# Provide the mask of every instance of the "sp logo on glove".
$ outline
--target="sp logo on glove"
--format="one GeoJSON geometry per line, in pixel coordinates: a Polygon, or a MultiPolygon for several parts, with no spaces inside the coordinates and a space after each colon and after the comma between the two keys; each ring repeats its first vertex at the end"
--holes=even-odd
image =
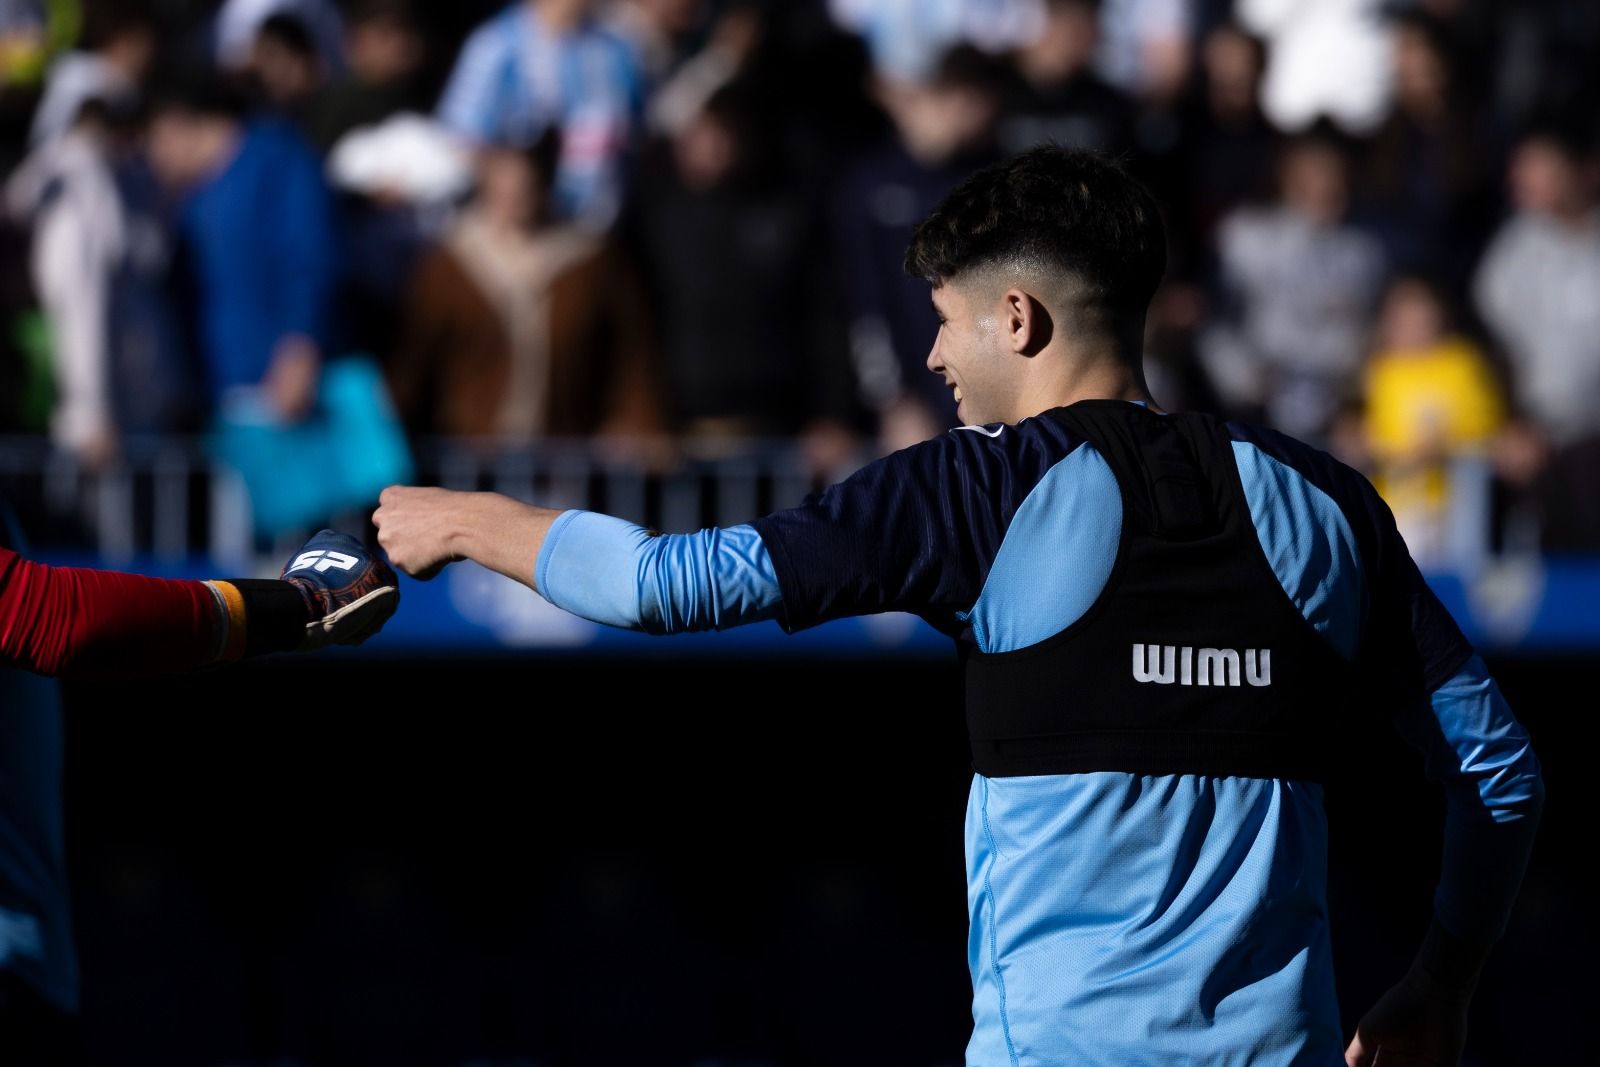
{"type": "Polygon", "coordinates": [[[301,650],[310,650],[334,644],[358,645],[380,630],[399,604],[398,580],[391,568],[353,537],[326,529],[313,536],[285,567],[280,579],[295,587],[307,604],[308,620],[301,650]]]}
{"type": "Polygon", "coordinates": [[[362,562],[359,558],[339,552],[324,550],[302,552],[284,571],[285,576],[300,570],[312,568],[321,574],[333,568],[349,572],[362,562]]]}

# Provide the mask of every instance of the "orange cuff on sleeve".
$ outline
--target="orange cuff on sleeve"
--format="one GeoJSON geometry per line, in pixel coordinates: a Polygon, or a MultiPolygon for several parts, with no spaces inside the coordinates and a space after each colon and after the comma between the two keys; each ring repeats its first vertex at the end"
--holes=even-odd
{"type": "Polygon", "coordinates": [[[214,580],[209,583],[218,593],[226,610],[226,636],[219,659],[223,661],[236,661],[242,658],[246,649],[247,619],[244,598],[238,589],[227,581],[214,580]]]}

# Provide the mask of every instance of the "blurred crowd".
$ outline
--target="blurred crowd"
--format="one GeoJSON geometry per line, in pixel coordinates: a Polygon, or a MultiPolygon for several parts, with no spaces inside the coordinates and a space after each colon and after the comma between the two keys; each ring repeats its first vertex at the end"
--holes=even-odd
{"type": "Polygon", "coordinates": [[[0,432],[44,433],[95,469],[147,434],[198,433],[245,475],[267,528],[352,503],[407,472],[415,442],[445,436],[491,447],[556,438],[594,438],[604,453],[658,465],[788,438],[819,477],[938,432],[953,420],[941,383],[922,368],[936,328],[925,287],[900,269],[911,228],[973,168],[1046,139],[1123,157],[1168,209],[1172,267],[1147,324],[1150,383],[1160,402],[1259,420],[1330,449],[1373,476],[1423,562],[1462,563],[1499,548],[1600,551],[1600,4],[1539,0],[528,0],[440,5],[398,0],[0,0],[0,151],[7,222],[0,240],[0,432]]]}

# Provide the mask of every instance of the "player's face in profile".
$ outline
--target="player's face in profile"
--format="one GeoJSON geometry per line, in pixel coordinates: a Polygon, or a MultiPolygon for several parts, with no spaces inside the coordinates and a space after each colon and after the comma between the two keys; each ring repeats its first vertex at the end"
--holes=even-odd
{"type": "Polygon", "coordinates": [[[1004,400],[1010,393],[1004,386],[1005,356],[999,335],[997,317],[980,296],[968,287],[951,282],[932,289],[932,304],[940,326],[926,363],[929,370],[941,376],[951,390],[957,405],[956,415],[964,425],[975,425],[1006,421],[1008,413],[1004,400]]]}

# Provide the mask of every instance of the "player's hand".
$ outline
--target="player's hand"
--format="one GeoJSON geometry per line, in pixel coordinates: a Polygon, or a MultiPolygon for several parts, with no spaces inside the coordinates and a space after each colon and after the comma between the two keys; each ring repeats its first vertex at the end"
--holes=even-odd
{"type": "Polygon", "coordinates": [[[1356,1035],[1345,1052],[1346,1067],[1457,1067],[1466,1039],[1467,1011],[1471,990],[1450,987],[1433,979],[1425,970],[1415,967],[1380,999],[1358,1024],[1356,1035]]]}
{"type": "Polygon", "coordinates": [[[393,565],[409,576],[422,580],[432,579],[445,565],[463,558],[456,550],[455,539],[470,494],[435,488],[391,486],[380,495],[380,506],[371,519],[379,531],[378,539],[393,565]]]}
{"type": "Polygon", "coordinates": [[[288,562],[279,578],[297,589],[308,606],[308,621],[301,650],[310,650],[333,644],[359,644],[380,630],[399,605],[398,581],[392,569],[354,537],[325,529],[310,539],[288,562]]]}

